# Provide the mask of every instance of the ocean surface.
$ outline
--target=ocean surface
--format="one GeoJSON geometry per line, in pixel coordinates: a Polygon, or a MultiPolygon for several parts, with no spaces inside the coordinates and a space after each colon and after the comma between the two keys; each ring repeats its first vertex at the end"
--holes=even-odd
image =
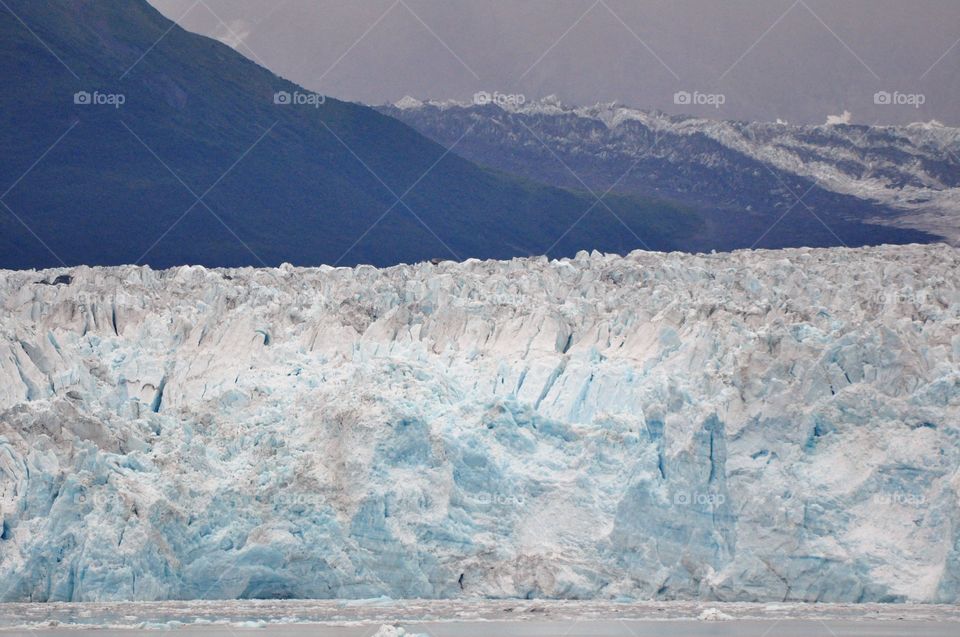
{"type": "MultiPolygon", "coordinates": [[[[408,637],[423,633],[432,637],[686,637],[712,636],[763,637],[827,637],[868,636],[875,637],[909,635],[915,637],[957,637],[958,625],[907,621],[898,623],[839,621],[785,621],[780,623],[736,620],[731,622],[713,623],[682,621],[664,623],[652,622],[591,621],[571,626],[563,622],[509,622],[406,625],[408,637]]],[[[224,626],[190,627],[172,631],[179,636],[216,637],[222,636],[265,635],[284,637],[375,637],[379,626],[330,626],[302,624],[263,628],[247,628],[224,626]]],[[[157,630],[139,629],[101,629],[93,631],[97,635],[120,637],[157,634],[157,630]]],[[[70,629],[40,629],[23,632],[32,637],[62,635],[77,632],[70,629]]]]}
{"type": "Polygon", "coordinates": [[[697,603],[693,602],[589,602],[517,600],[476,601],[394,600],[385,599],[336,601],[222,601],[93,603],[0,604],[0,635],[45,635],[88,634],[126,636],[155,634],[159,631],[208,637],[258,634],[285,637],[372,637],[377,634],[393,634],[389,627],[402,626],[408,636],[424,634],[434,637],[567,637],[608,636],[612,637],[695,636],[789,637],[822,635],[826,637],[903,635],[944,637],[960,635],[960,607],[946,605],[697,603]]]}

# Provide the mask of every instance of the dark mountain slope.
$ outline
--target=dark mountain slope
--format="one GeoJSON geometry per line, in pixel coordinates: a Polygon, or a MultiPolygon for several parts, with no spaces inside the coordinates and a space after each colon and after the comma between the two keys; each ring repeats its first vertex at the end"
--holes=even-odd
{"type": "Polygon", "coordinates": [[[611,196],[605,201],[623,223],[601,204],[577,222],[596,201],[592,196],[515,178],[465,161],[402,123],[364,106],[328,99],[320,106],[273,103],[276,91],[306,92],[260,67],[219,42],[182,31],[141,0],[5,0],[12,11],[0,8],[0,71],[5,83],[0,99],[4,121],[0,133],[0,191],[8,208],[0,206],[0,268],[141,262],[160,267],[184,263],[231,266],[268,264],[371,263],[379,265],[437,257],[504,257],[549,252],[555,256],[586,248],[622,252],[641,247],[672,249],[688,247],[686,237],[707,232],[700,219],[682,207],[636,197],[611,196]],[[74,103],[77,91],[124,96],[121,106],[74,103]]]}

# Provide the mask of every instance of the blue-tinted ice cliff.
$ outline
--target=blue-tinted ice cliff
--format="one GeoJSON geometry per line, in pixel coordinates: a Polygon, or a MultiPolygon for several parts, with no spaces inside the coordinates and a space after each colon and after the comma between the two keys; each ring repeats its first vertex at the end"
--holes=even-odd
{"type": "Polygon", "coordinates": [[[268,597],[523,597],[958,602],[960,580],[960,251],[939,245],[861,249],[800,250],[696,256],[637,252],[625,257],[580,254],[577,258],[345,269],[78,268],[43,272],[0,272],[0,598],[13,601],[268,597]]]}

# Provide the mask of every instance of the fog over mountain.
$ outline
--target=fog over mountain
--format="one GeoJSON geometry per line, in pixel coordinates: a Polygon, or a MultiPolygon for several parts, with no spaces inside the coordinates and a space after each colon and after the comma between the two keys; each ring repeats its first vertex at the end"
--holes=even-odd
{"type": "Polygon", "coordinates": [[[444,0],[359,0],[347,3],[330,0],[150,0],[160,10],[189,30],[216,37],[289,79],[334,96],[369,103],[391,102],[406,96],[466,99],[478,90],[518,93],[532,99],[554,94],[576,105],[618,100],[636,107],[728,119],[788,120],[793,123],[823,123],[830,115],[863,124],[940,120],[951,125],[960,125],[960,76],[955,71],[960,58],[960,8],[955,0],[847,0],[838,3],[825,0],[595,0],[496,0],[448,2],[444,0]],[[674,102],[678,91],[700,94],[702,104],[674,102]],[[890,93],[890,105],[875,95],[890,93]]]}

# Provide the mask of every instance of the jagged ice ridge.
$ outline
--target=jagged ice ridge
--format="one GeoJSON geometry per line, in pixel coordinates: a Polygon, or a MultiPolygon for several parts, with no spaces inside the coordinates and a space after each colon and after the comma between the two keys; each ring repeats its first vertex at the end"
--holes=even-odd
{"type": "Polygon", "coordinates": [[[574,258],[311,269],[87,268],[40,272],[0,272],[0,596],[9,601],[272,597],[516,597],[958,602],[960,586],[960,279],[960,251],[936,245],[695,255],[636,252],[625,257],[582,253],[574,258]]]}

